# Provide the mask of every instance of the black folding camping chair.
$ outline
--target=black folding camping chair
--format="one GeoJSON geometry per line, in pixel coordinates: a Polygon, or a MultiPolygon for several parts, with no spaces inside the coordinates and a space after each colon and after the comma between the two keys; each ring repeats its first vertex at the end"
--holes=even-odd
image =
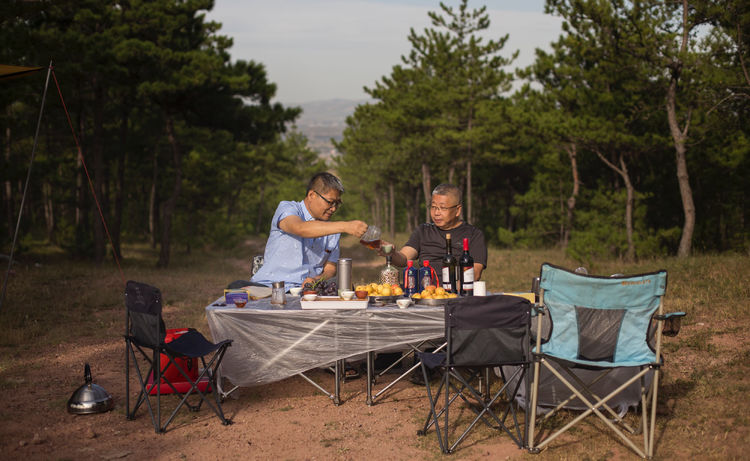
{"type": "Polygon", "coordinates": [[[215,391],[218,368],[227,349],[232,344],[231,340],[212,343],[196,330],[190,329],[169,342],[165,341],[167,333],[162,316],[162,297],[159,289],[143,283],[127,281],[125,293],[126,317],[126,417],[132,421],[139,407],[145,403],[156,432],[163,433],[184,405],[193,411],[198,411],[204,401],[209,405],[225,426],[232,422],[223,414],[219,393],[215,391]],[[174,395],[181,400],[164,424],[161,423],[161,396],[168,393],[174,395]],[[130,406],[130,382],[131,360],[140,386],[140,391],[132,408],[130,406]],[[203,367],[200,372],[188,373],[181,364],[190,363],[199,358],[203,367]],[[197,404],[191,404],[188,399],[194,396],[199,398],[197,404]],[[214,402],[207,398],[207,392],[214,392],[214,402]]]}
{"type": "Polygon", "coordinates": [[[430,406],[430,411],[423,427],[417,434],[424,435],[434,425],[439,445],[444,453],[452,453],[480,421],[489,427],[508,434],[520,449],[524,446],[526,438],[526,424],[522,432],[519,422],[515,396],[530,364],[530,316],[531,306],[528,300],[520,297],[504,295],[462,298],[450,301],[445,307],[445,322],[447,345],[446,352],[419,353],[430,406]],[[488,381],[485,393],[481,392],[474,383],[479,382],[482,375],[489,376],[488,369],[497,367],[502,371],[502,365],[514,365],[512,376],[502,375],[502,385],[493,392],[488,381]],[[466,420],[463,409],[456,410],[452,420],[450,408],[459,402],[473,412],[471,421],[452,444],[448,437],[466,420]],[[428,369],[436,369],[442,374],[435,393],[429,380],[428,369]],[[513,424],[505,424],[510,415],[513,424]],[[498,415],[503,406],[502,417],[498,415]]]}

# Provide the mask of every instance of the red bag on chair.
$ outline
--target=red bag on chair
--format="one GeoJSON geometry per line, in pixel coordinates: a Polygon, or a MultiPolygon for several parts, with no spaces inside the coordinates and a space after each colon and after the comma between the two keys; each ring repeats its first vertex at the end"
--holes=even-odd
{"type": "MultiPolygon", "coordinates": [[[[172,389],[167,383],[167,381],[171,382],[180,392],[186,392],[190,389],[190,385],[182,374],[174,365],[170,365],[164,372],[159,386],[161,394],[169,394],[174,393],[172,389]]],[[[197,358],[176,358],[175,361],[193,381],[198,378],[199,372],[199,362],[197,358]]],[[[189,330],[185,328],[177,329],[167,329],[164,342],[168,343],[172,341],[189,330]]],[[[197,388],[204,392],[209,388],[208,377],[203,378],[197,388]]],[[[160,362],[162,369],[170,361],[165,354],[160,354],[160,362]]],[[[157,395],[157,389],[155,386],[150,392],[151,395],[157,395]]],[[[153,375],[150,375],[148,381],[149,386],[153,381],[153,375]]]]}

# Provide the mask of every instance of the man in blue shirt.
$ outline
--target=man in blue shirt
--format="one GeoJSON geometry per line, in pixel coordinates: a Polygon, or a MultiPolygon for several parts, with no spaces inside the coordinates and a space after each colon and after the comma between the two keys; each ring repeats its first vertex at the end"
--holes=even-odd
{"type": "Polygon", "coordinates": [[[250,280],[255,284],[270,286],[273,282],[284,281],[286,289],[324,278],[329,278],[335,275],[340,252],[339,247],[340,233],[347,233],[361,238],[368,226],[365,222],[357,220],[347,221],[330,221],[332,216],[342,204],[341,194],[345,191],[341,182],[335,175],[324,172],[315,175],[309,182],[305,198],[300,202],[286,201],[280,202],[272,219],[270,233],[265,249],[263,265],[250,280]]]}

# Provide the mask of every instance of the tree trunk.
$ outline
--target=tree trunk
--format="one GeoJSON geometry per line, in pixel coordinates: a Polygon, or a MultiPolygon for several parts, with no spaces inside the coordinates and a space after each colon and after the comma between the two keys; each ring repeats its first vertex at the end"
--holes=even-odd
{"type": "MultiPolygon", "coordinates": [[[[3,199],[6,211],[6,217],[8,228],[8,233],[9,241],[12,241],[14,232],[15,223],[13,210],[12,191],[12,184],[10,176],[8,175],[3,183],[4,189],[3,199]]],[[[7,124],[5,132],[5,142],[6,140],[4,155],[6,172],[9,171],[11,163],[11,131],[10,124],[7,124]]],[[[9,105],[6,111],[9,121],[11,116],[11,110],[9,105]]]]}
{"type": "Polygon", "coordinates": [[[375,200],[373,206],[374,217],[373,218],[375,225],[379,226],[382,230],[383,225],[382,216],[382,195],[379,193],[375,193],[375,200]]]}
{"type": "Polygon", "coordinates": [[[473,221],[473,212],[472,189],[472,161],[470,158],[467,162],[466,173],[466,211],[465,215],[466,222],[471,224],[473,221]]]}
{"type": "Polygon", "coordinates": [[[156,248],[157,242],[157,227],[159,214],[158,205],[157,182],[158,184],[158,154],[157,149],[154,149],[152,163],[152,177],[151,188],[149,198],[149,232],[152,248],[156,248]]]}
{"type": "Polygon", "coordinates": [[[256,233],[260,233],[263,225],[262,217],[262,213],[264,201],[265,186],[265,182],[261,182],[260,186],[259,195],[259,200],[257,212],[256,227],[255,229],[256,233]]]}
{"type": "Polygon", "coordinates": [[[395,233],[396,235],[395,226],[395,186],[393,182],[389,182],[389,221],[388,225],[391,238],[391,240],[395,239],[395,233]]]}
{"type": "Polygon", "coordinates": [[[112,223],[110,229],[112,240],[113,252],[119,260],[122,258],[121,245],[121,232],[125,181],[124,177],[127,152],[128,133],[128,115],[127,110],[123,110],[121,118],[121,132],[120,139],[121,147],[118,151],[116,166],[115,181],[114,214],[113,212],[112,223]]]}
{"type": "Polygon", "coordinates": [[[85,243],[88,233],[88,224],[87,195],[85,190],[83,165],[82,158],[84,146],[86,145],[84,119],[79,112],[78,117],[79,133],[81,149],[76,159],[76,197],[75,224],[76,242],[75,251],[78,256],[82,256],[85,252],[85,243]]]}
{"type": "Polygon", "coordinates": [[[94,218],[93,222],[94,240],[94,257],[96,264],[101,264],[104,260],[106,249],[104,226],[103,221],[106,215],[105,211],[106,207],[103,198],[104,171],[103,158],[103,144],[104,140],[103,127],[103,89],[97,82],[96,77],[94,77],[95,94],[94,107],[94,124],[93,143],[94,185],[94,197],[92,197],[92,211],[94,218]]]}
{"type": "Polygon", "coordinates": [[[620,154],[620,168],[623,173],[622,176],[626,186],[626,192],[627,196],[626,201],[626,213],[625,215],[626,231],[628,246],[626,257],[626,261],[631,262],[635,260],[635,251],[633,237],[633,211],[635,200],[635,190],[629,177],[629,174],[622,154],[620,154]]]}
{"type": "Polygon", "coordinates": [[[430,215],[431,193],[431,175],[429,166],[426,162],[422,164],[422,177],[423,193],[426,205],[425,210],[425,222],[430,223],[430,215]]]}
{"type": "MultiPolygon", "coordinates": [[[[471,138],[467,143],[467,153],[466,160],[467,158],[466,175],[466,195],[465,200],[466,204],[465,221],[472,224],[474,217],[473,211],[472,190],[472,147],[471,138]]],[[[473,110],[469,109],[469,116],[467,126],[467,130],[471,136],[473,123],[473,110]]],[[[474,102],[473,92],[470,98],[470,108],[473,106],[474,102]]]]}
{"type": "MultiPolygon", "coordinates": [[[[679,257],[687,257],[691,255],[692,240],[695,224],[695,210],[686,161],[686,143],[690,122],[690,111],[688,111],[684,127],[680,129],[676,111],[676,95],[677,85],[681,75],[682,62],[673,62],[671,68],[671,77],[666,98],[666,107],[670,132],[674,143],[676,158],[676,171],[682,202],[684,217],[685,221],[683,227],[677,255],[679,257]]],[[[683,0],[683,30],[680,55],[684,55],[687,48],[689,31],[687,23],[688,17],[688,7],[687,0],[683,0]]]]}
{"type": "Polygon", "coordinates": [[[412,208],[413,212],[411,215],[411,220],[408,226],[408,233],[411,234],[419,225],[419,218],[420,214],[419,212],[419,208],[421,201],[421,192],[420,187],[414,187],[414,200],[412,208]]]}
{"type": "Polygon", "coordinates": [[[162,210],[161,237],[161,249],[159,259],[157,266],[165,268],[169,266],[171,235],[171,225],[173,216],[181,189],[181,150],[176,137],[172,118],[168,115],[166,118],[166,130],[168,139],[172,149],[175,174],[174,184],[171,196],[165,201],[162,210]]]}
{"type": "Polygon", "coordinates": [[[44,181],[42,185],[42,195],[46,234],[47,240],[52,243],[55,243],[55,236],[54,231],[55,227],[54,210],[54,203],[52,199],[52,186],[48,181],[44,181]]]}
{"type": "Polygon", "coordinates": [[[572,143],[564,148],[568,154],[571,164],[571,170],[573,178],[573,189],[571,194],[567,201],[566,218],[566,222],[562,238],[562,248],[565,249],[569,243],[570,233],[572,229],[573,218],[576,201],[580,188],[580,183],[577,165],[577,144],[572,143]]]}
{"type": "Polygon", "coordinates": [[[620,175],[623,180],[626,187],[627,200],[626,198],[625,220],[626,232],[628,247],[626,254],[626,260],[632,262],[635,258],[635,251],[633,239],[633,231],[632,218],[635,199],[635,190],[630,179],[626,164],[622,153],[619,154],[619,168],[611,162],[599,151],[595,150],[598,157],[608,166],[620,175]]]}

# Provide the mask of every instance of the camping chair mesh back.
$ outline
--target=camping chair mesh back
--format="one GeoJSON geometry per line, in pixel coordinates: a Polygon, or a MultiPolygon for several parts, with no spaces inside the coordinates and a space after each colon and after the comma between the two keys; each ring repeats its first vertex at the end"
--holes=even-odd
{"type": "MultiPolygon", "coordinates": [[[[670,317],[684,315],[684,313],[662,314],[662,298],[666,289],[667,275],[665,271],[630,276],[602,277],[578,274],[546,263],[541,268],[541,310],[537,320],[537,329],[542,330],[542,315],[547,315],[551,329],[548,340],[543,343],[540,334],[536,341],[529,446],[530,450],[537,452],[559,435],[590,414],[595,413],[629,446],[642,457],[651,457],[653,452],[653,428],[658,381],[662,327],[662,322],[670,317]],[[537,399],[540,379],[540,365],[544,366],[572,392],[571,398],[576,397],[583,401],[588,409],[571,422],[536,445],[534,438],[537,399]],[[638,447],[608,418],[611,418],[631,433],[635,432],[606,403],[636,380],[641,380],[642,425],[644,433],[643,449],[638,447]],[[619,367],[640,367],[640,371],[604,398],[599,398],[573,373],[575,368],[607,371],[619,367]],[[654,373],[651,389],[651,424],[646,420],[648,387],[646,377],[649,372],[654,373]],[[553,361],[564,370],[566,376],[557,371],[549,361],[553,361]],[[650,327],[653,321],[657,322],[657,328],[650,327]]],[[[562,404],[544,418],[546,419],[560,408],[562,404]]]]}
{"type": "Polygon", "coordinates": [[[515,394],[530,363],[530,304],[528,300],[514,296],[497,295],[495,296],[459,298],[448,303],[445,308],[445,317],[447,348],[446,353],[420,353],[430,410],[424,426],[418,433],[423,436],[431,426],[435,426],[438,442],[443,453],[452,453],[480,420],[489,427],[506,432],[519,447],[524,447],[525,431],[521,431],[516,411],[515,394]],[[516,365],[512,376],[506,378],[503,373],[503,385],[493,393],[488,381],[485,395],[474,384],[484,371],[504,365],[516,365]],[[453,402],[463,402],[474,412],[473,419],[452,444],[448,441],[452,425],[459,426],[461,411],[455,421],[450,420],[450,407],[453,402]],[[433,392],[428,376],[428,368],[438,368],[442,374],[437,390],[433,392]],[[502,417],[498,416],[495,408],[505,395],[505,410],[502,417]],[[505,424],[509,415],[513,418],[511,429],[505,424]]]}
{"type": "Polygon", "coordinates": [[[140,406],[145,403],[156,432],[163,433],[181,408],[185,406],[194,411],[198,411],[203,402],[207,403],[225,425],[231,423],[223,414],[218,392],[214,392],[215,402],[209,401],[204,393],[216,388],[217,372],[227,348],[231,345],[231,339],[213,344],[195,329],[189,329],[171,342],[164,342],[167,336],[162,314],[162,297],[159,289],[143,283],[127,281],[125,293],[126,317],[126,417],[132,420],[140,406]],[[181,400],[168,419],[162,425],[161,410],[161,398],[163,386],[181,400]],[[130,404],[130,382],[131,362],[141,389],[131,410],[130,404]],[[203,368],[201,372],[190,376],[181,365],[185,358],[189,361],[200,359],[203,368]],[[192,396],[197,396],[199,400],[196,406],[187,400],[192,396]],[[170,377],[179,376],[180,383],[173,382],[170,377]],[[150,397],[156,395],[154,404],[150,397]],[[210,357],[208,363],[205,357],[210,357]],[[186,385],[187,390],[182,389],[186,385]]]}

